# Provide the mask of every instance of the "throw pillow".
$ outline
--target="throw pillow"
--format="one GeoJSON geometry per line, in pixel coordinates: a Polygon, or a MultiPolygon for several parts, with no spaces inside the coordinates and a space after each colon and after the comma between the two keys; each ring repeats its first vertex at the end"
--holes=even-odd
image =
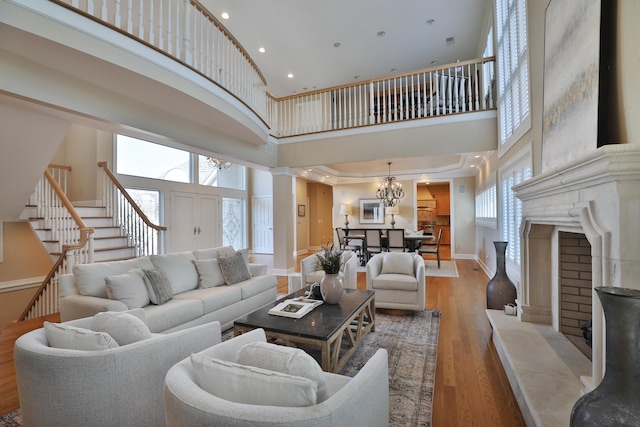
{"type": "Polygon", "coordinates": [[[243,346],[239,351],[237,357],[237,363],[242,365],[253,366],[260,368],[309,379],[317,384],[317,403],[321,402],[325,400],[329,397],[324,373],[321,367],[314,358],[301,349],[257,341],[243,346]]]}
{"type": "Polygon", "coordinates": [[[413,264],[414,262],[411,254],[399,252],[389,252],[384,254],[381,274],[394,274],[415,275],[413,264]]]}
{"type": "Polygon", "coordinates": [[[235,363],[196,354],[192,354],[191,359],[195,380],[199,387],[211,394],[228,401],[247,404],[292,407],[310,406],[316,404],[316,383],[308,379],[235,363]]]}
{"type": "Polygon", "coordinates": [[[250,279],[251,277],[248,266],[240,252],[235,252],[233,255],[221,256],[218,259],[221,271],[227,285],[230,285],[250,279]]]}
{"type": "Polygon", "coordinates": [[[174,295],[191,290],[196,289],[198,285],[198,276],[195,267],[191,261],[196,259],[191,252],[183,252],[179,253],[173,253],[162,255],[149,255],[154,267],[165,272],[171,285],[174,295]]]}
{"type": "Polygon", "coordinates": [[[107,276],[105,279],[108,297],[113,300],[117,300],[122,302],[130,309],[144,307],[150,303],[149,295],[144,282],[142,270],[138,268],[130,269],[127,273],[111,276],[107,276]]]}
{"type": "Polygon", "coordinates": [[[198,288],[209,288],[224,285],[226,282],[221,270],[217,259],[210,259],[206,260],[192,260],[198,273],[199,281],[198,288]]]}
{"type": "Polygon", "coordinates": [[[119,347],[118,343],[108,334],[104,332],[97,332],[65,324],[53,323],[45,321],[44,324],[45,335],[50,347],[64,349],[93,351],[94,350],[104,350],[119,347]]]}
{"type": "Polygon", "coordinates": [[[150,301],[152,304],[161,305],[172,299],[173,293],[170,282],[166,275],[162,270],[148,269],[142,269],[144,274],[143,279],[148,292],[150,301]]]}
{"type": "Polygon", "coordinates": [[[92,330],[98,332],[106,332],[121,346],[151,338],[152,335],[146,324],[140,319],[132,314],[127,312],[100,312],[95,315],[92,322],[92,330]]]}

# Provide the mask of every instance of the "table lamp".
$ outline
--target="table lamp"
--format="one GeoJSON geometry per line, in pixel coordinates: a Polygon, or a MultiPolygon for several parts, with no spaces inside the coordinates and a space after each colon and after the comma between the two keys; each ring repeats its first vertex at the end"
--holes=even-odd
{"type": "Polygon", "coordinates": [[[385,209],[385,213],[391,215],[391,223],[390,223],[392,228],[395,228],[395,220],[394,216],[397,214],[399,214],[399,207],[397,206],[393,206],[391,207],[386,207],[385,209]]]}
{"type": "Polygon", "coordinates": [[[348,223],[349,225],[348,216],[352,214],[352,210],[350,205],[344,204],[343,203],[340,207],[339,212],[340,215],[344,215],[345,217],[345,229],[348,229],[348,223]]]}

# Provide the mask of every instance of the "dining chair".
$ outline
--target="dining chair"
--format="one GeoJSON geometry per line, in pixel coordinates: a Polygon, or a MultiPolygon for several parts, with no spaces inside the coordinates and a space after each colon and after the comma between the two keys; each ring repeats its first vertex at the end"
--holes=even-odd
{"type": "Polygon", "coordinates": [[[362,258],[362,241],[359,239],[351,239],[349,240],[345,238],[344,230],[338,226],[335,230],[337,235],[340,250],[350,250],[356,252],[358,258],[362,258]]]}
{"type": "Polygon", "coordinates": [[[443,228],[438,229],[437,241],[436,246],[423,245],[418,249],[419,255],[426,254],[437,254],[437,259],[438,267],[439,269],[441,265],[440,252],[440,246],[443,228]]]}
{"type": "Polygon", "coordinates": [[[380,229],[365,229],[365,239],[364,241],[365,255],[367,262],[375,254],[383,252],[384,248],[382,242],[382,234],[380,229]]]}
{"type": "Polygon", "coordinates": [[[406,250],[405,234],[404,229],[387,229],[386,233],[387,235],[387,250],[391,252],[405,252],[406,250]]]}

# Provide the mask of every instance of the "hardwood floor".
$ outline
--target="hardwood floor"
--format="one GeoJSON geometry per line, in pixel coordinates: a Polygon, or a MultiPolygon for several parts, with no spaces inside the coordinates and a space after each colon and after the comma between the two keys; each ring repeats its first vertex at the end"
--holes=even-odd
{"type": "MultiPolygon", "coordinates": [[[[491,339],[491,328],[485,314],[485,288],[489,279],[473,260],[456,260],[460,278],[426,277],[427,308],[441,310],[441,316],[434,397],[433,427],[466,426],[517,427],[525,425],[519,409],[491,339]]],[[[13,368],[13,343],[18,336],[42,325],[42,319],[25,324],[12,325],[0,333],[0,415],[14,410],[19,406],[13,368]]],[[[287,276],[278,276],[278,293],[287,293],[287,276]]],[[[272,265],[272,257],[254,255],[252,260],[272,265]]],[[[365,289],[366,273],[358,273],[358,288],[365,289]]],[[[299,262],[304,256],[297,258],[296,269],[299,272],[299,262]]],[[[450,256],[448,252],[443,252],[443,258],[450,256]]],[[[54,317],[49,321],[59,321],[54,317]]]]}

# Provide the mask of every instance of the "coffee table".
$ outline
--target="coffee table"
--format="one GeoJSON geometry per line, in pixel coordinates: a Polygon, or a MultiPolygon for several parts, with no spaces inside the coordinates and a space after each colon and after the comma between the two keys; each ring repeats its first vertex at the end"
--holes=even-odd
{"type": "Polygon", "coordinates": [[[304,296],[310,287],[306,287],[283,298],[273,303],[268,304],[245,316],[238,319],[234,322],[234,335],[238,335],[244,332],[263,327],[269,341],[277,340],[288,346],[311,347],[315,349],[320,348],[320,365],[324,371],[337,373],[349,359],[366,334],[375,330],[375,292],[367,290],[346,289],[339,303],[333,305],[324,303],[300,319],[296,319],[267,314],[269,310],[282,300],[304,296]]]}

